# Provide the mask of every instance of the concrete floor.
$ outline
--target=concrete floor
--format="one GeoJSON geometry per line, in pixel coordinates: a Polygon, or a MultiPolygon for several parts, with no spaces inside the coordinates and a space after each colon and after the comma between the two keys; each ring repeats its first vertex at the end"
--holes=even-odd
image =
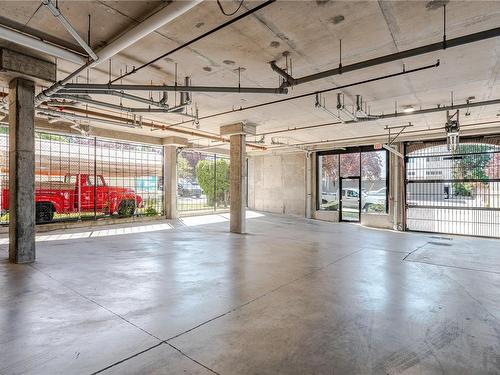
{"type": "MultiPolygon", "coordinates": [[[[376,230],[352,224],[336,224],[267,214],[248,221],[248,235],[228,234],[228,223],[222,215],[171,223],[173,227],[158,231],[45,241],[38,243],[38,261],[32,266],[8,264],[4,259],[0,266],[0,374],[214,374],[500,374],[500,241],[494,240],[376,230]],[[213,223],[203,225],[204,219],[213,223]]],[[[1,244],[0,258],[7,259],[6,244],[1,244]]]]}

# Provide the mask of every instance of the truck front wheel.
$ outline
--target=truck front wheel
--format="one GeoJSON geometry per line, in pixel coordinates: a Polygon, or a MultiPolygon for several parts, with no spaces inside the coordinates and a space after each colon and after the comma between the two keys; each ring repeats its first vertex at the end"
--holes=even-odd
{"type": "Polygon", "coordinates": [[[48,203],[36,203],[36,213],[35,217],[37,225],[38,224],[47,223],[52,221],[54,216],[54,212],[52,204],[48,203]]]}
{"type": "Polygon", "coordinates": [[[134,215],[136,206],[135,201],[131,200],[125,200],[121,202],[117,211],[120,217],[129,217],[134,215]]]}

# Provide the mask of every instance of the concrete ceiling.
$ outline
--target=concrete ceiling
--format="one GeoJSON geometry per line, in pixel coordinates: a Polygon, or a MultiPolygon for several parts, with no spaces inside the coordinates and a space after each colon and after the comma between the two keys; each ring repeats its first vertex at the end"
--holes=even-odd
{"type": "MultiPolygon", "coordinates": [[[[177,62],[179,79],[190,75],[193,85],[238,86],[238,67],[245,68],[241,73],[241,86],[275,87],[279,84],[277,74],[270,69],[268,62],[275,59],[283,67],[286,53],[293,60],[293,75],[297,77],[337,67],[339,62],[338,45],[342,38],[342,64],[349,64],[442,40],[443,26],[442,2],[410,1],[347,1],[317,0],[313,1],[279,1],[125,79],[123,83],[150,84],[172,84],[174,80],[174,67],[177,62]]],[[[353,103],[356,94],[361,94],[374,114],[394,112],[396,102],[400,111],[406,104],[424,108],[450,104],[452,91],[455,103],[462,103],[473,95],[476,101],[500,98],[500,37],[320,80],[294,87],[288,96],[344,85],[401,71],[404,65],[408,69],[429,65],[440,59],[440,67],[416,73],[352,87],[343,91],[347,103],[353,103]]],[[[220,11],[215,1],[205,1],[184,15],[141,40],[112,59],[112,73],[113,77],[160,55],[228,20],[220,11]]],[[[92,48],[97,49],[142,20],[163,4],[154,1],[60,1],[59,8],[83,37],[87,32],[88,13],[92,20],[92,48]]],[[[332,116],[314,107],[314,96],[283,103],[200,120],[200,130],[218,135],[220,125],[243,121],[257,124],[258,133],[337,121],[332,116]]],[[[436,113],[389,120],[351,124],[344,124],[271,135],[265,139],[268,145],[274,135],[281,142],[294,144],[386,134],[384,126],[413,122],[412,132],[444,127],[445,113],[436,113]]],[[[80,50],[52,14],[37,1],[1,1],[1,23],[37,34],[60,44],[80,50]]],[[[450,1],[447,6],[447,37],[451,38],[497,27],[500,23],[500,1],[450,1]]],[[[192,95],[202,117],[220,112],[282,98],[283,95],[196,93],[192,95]]],[[[469,117],[462,116],[462,123],[496,122],[472,128],[489,127],[491,132],[500,130],[499,106],[471,108],[469,117]]],[[[178,115],[157,114],[144,117],[185,129],[196,129],[191,121],[178,115]]],[[[103,63],[90,72],[90,83],[108,83],[108,63],[103,63]]],[[[79,66],[59,60],[59,77],[63,78],[79,66]]],[[[170,132],[126,129],[125,131],[165,138],[170,132]]],[[[326,106],[335,111],[336,92],[325,94],[326,106]]],[[[245,0],[242,8],[251,9],[261,2],[245,0]]],[[[119,98],[98,97],[94,98],[118,104],[119,98]]],[[[197,144],[210,145],[211,141],[190,137],[197,144]]],[[[222,3],[228,10],[237,6],[236,2],[226,1],[222,3]]],[[[84,74],[78,82],[87,82],[84,74]]],[[[95,124],[99,128],[111,126],[95,124]]],[[[147,97],[149,93],[137,93],[147,97]]]]}

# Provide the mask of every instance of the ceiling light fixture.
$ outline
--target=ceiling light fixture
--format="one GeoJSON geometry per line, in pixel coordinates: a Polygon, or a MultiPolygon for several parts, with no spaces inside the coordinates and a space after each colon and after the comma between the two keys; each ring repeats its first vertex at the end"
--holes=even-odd
{"type": "Polygon", "coordinates": [[[407,105],[409,106],[405,106],[403,109],[403,112],[406,113],[411,113],[415,111],[414,107],[411,105],[407,105]]]}

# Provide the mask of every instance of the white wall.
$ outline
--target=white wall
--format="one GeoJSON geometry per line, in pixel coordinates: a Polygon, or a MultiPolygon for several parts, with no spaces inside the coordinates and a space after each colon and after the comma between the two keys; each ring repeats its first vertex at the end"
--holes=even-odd
{"type": "Polygon", "coordinates": [[[249,157],[248,172],[248,205],[250,209],[275,213],[305,217],[306,213],[306,156],[303,152],[290,154],[253,156],[249,157]]]}

